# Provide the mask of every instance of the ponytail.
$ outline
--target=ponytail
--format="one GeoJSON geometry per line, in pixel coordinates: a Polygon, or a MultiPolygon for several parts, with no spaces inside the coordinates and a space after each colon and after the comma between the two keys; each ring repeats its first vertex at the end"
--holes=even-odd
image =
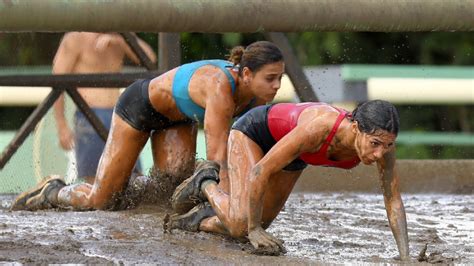
{"type": "Polygon", "coordinates": [[[234,65],[240,65],[239,70],[239,76],[241,76],[242,71],[245,67],[249,68],[253,72],[255,72],[265,65],[278,62],[283,61],[283,56],[279,48],[274,44],[270,42],[266,41],[259,41],[251,44],[244,49],[242,46],[238,46],[232,49],[228,60],[234,63],[234,65]]]}

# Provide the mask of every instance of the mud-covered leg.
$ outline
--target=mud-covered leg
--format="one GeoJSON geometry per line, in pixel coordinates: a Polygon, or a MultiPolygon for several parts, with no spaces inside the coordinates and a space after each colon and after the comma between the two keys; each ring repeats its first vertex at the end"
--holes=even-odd
{"type": "Polygon", "coordinates": [[[55,207],[59,207],[71,208],[76,210],[113,208],[115,199],[120,196],[126,186],[133,167],[140,153],[150,134],[134,129],[114,113],[112,120],[112,126],[102,155],[97,170],[97,177],[92,185],[85,183],[65,186],[64,181],[56,176],[51,177],[40,183],[32,189],[21,194],[13,204],[11,209],[25,209],[34,210],[55,207]]]}
{"type": "Polygon", "coordinates": [[[68,207],[79,210],[90,209],[115,209],[117,201],[119,201],[128,182],[133,168],[137,159],[149,136],[149,133],[139,131],[133,128],[114,113],[112,120],[112,125],[97,171],[97,177],[93,185],[84,184],[69,186],[62,188],[58,195],[58,200],[61,206],[68,207]]]}
{"type": "Polygon", "coordinates": [[[153,133],[151,138],[152,142],[152,149],[154,164],[154,169],[150,175],[153,177],[152,186],[157,191],[156,196],[156,202],[164,202],[168,203],[169,199],[177,186],[193,173],[195,161],[197,129],[197,125],[193,123],[184,123],[162,130],[158,130],[153,133]]]}
{"type": "Polygon", "coordinates": [[[216,215],[205,219],[201,221],[199,228],[200,231],[211,232],[212,232],[224,235],[229,235],[228,231],[216,215]]]}
{"type": "MultiPolygon", "coordinates": [[[[232,237],[237,238],[248,237],[256,248],[256,253],[271,255],[277,255],[285,251],[281,241],[270,234],[264,231],[259,235],[248,235],[248,215],[251,210],[249,208],[249,178],[256,164],[264,155],[261,149],[255,142],[239,131],[233,130],[230,135],[228,150],[228,163],[229,171],[230,191],[229,195],[225,194],[216,184],[210,184],[204,187],[204,192],[220,220],[232,237]],[[279,245],[266,245],[270,241],[279,245]]],[[[279,171],[271,176],[265,190],[263,201],[263,206],[262,221],[264,228],[268,227],[278,214],[284,205],[296,181],[301,173],[301,171],[288,172],[284,171],[279,171]]],[[[210,224],[210,220],[204,227],[203,223],[203,229],[218,232],[220,231],[219,224],[210,224]]]]}

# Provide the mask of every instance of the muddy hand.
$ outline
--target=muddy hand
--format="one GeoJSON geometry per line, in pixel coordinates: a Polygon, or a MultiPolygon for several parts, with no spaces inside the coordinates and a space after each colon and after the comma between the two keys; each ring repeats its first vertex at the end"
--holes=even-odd
{"type": "Polygon", "coordinates": [[[167,213],[164,218],[163,221],[163,232],[166,233],[171,233],[171,228],[169,222],[170,224],[170,215],[167,213]]]}
{"type": "Polygon", "coordinates": [[[248,238],[255,249],[254,254],[267,255],[272,255],[277,256],[281,253],[286,253],[286,249],[283,245],[283,241],[280,240],[264,230],[263,228],[257,228],[248,233],[248,238]]]}

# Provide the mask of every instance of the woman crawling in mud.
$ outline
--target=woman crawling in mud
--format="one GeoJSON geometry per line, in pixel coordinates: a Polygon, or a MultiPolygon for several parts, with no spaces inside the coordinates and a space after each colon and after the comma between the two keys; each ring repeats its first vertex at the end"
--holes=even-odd
{"type": "Polygon", "coordinates": [[[307,164],[351,169],[361,162],[367,165],[377,163],[388,219],[402,260],[409,259],[408,239],[405,212],[399,190],[399,178],[395,169],[395,141],[399,128],[399,118],[396,108],[389,102],[378,100],[361,103],[352,113],[323,103],[284,103],[254,108],[233,124],[228,143],[228,175],[229,189],[220,185],[217,171],[209,171],[210,167],[196,169],[195,174],[178,186],[172,198],[172,204],[176,214],[166,218],[164,226],[165,230],[177,228],[190,231],[202,231],[226,234],[236,238],[248,238],[258,253],[276,255],[286,252],[282,241],[265,231],[280,212],[303,170],[307,164]],[[196,205],[196,199],[200,199],[201,203],[196,205]]]}
{"type": "Polygon", "coordinates": [[[185,172],[192,173],[194,168],[197,130],[197,123],[203,123],[205,132],[208,159],[219,163],[226,162],[227,141],[232,118],[247,111],[250,107],[264,104],[272,101],[279,88],[282,75],[284,71],[284,64],[281,52],[273,43],[262,41],[251,44],[245,49],[239,46],[232,50],[229,61],[223,60],[205,60],[183,65],[150,80],[139,80],[128,87],[120,97],[114,109],[111,128],[104,151],[100,160],[94,184],[76,184],[67,186],[58,176],[49,177],[32,189],[19,195],[11,206],[11,210],[33,210],[60,207],[77,210],[104,209],[116,209],[127,186],[134,165],[147,140],[151,138],[154,166],[176,182],[171,191],[186,177],[185,172]]]}

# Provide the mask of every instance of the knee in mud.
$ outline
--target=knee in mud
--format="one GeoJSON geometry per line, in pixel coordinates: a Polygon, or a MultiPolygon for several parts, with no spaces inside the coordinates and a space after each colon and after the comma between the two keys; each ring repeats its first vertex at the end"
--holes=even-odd
{"type": "Polygon", "coordinates": [[[179,168],[175,168],[163,170],[161,170],[162,173],[168,176],[174,177],[174,179],[178,180],[178,179],[182,181],[192,175],[194,170],[194,164],[190,165],[187,165],[179,168]]]}
{"type": "Polygon", "coordinates": [[[193,169],[186,170],[178,173],[166,170],[167,171],[163,171],[159,169],[152,169],[149,174],[151,181],[149,185],[147,185],[146,194],[147,195],[159,201],[164,201],[168,202],[172,194],[176,188],[181,183],[193,173],[193,169]]]}
{"type": "Polygon", "coordinates": [[[110,210],[112,205],[114,205],[113,202],[115,202],[115,198],[107,199],[108,200],[97,199],[97,197],[91,196],[88,201],[88,205],[87,203],[85,207],[87,209],[89,208],[97,210],[110,210]]]}

